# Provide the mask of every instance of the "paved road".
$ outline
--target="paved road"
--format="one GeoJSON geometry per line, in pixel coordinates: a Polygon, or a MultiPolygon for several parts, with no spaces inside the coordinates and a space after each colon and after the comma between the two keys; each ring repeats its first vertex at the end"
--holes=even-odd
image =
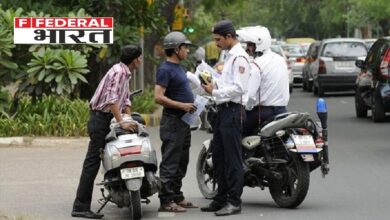
{"type": "MultiPolygon", "coordinates": [[[[319,170],[312,172],[309,192],[304,202],[297,209],[291,210],[278,208],[272,200],[267,190],[245,188],[243,196],[243,211],[241,215],[228,217],[228,219],[328,219],[389,219],[390,192],[389,188],[390,178],[390,147],[389,141],[390,118],[385,123],[375,124],[369,119],[355,119],[353,96],[349,95],[332,95],[326,97],[329,110],[329,123],[331,171],[327,179],[322,179],[319,170]]],[[[77,185],[83,158],[86,152],[86,147],[69,146],[0,148],[0,220],[3,213],[9,216],[25,215],[25,219],[71,219],[70,214],[72,203],[77,185]]],[[[188,174],[184,182],[184,191],[188,199],[202,205],[207,204],[209,200],[203,199],[197,187],[195,176],[195,163],[202,141],[211,136],[201,131],[195,131],[193,135],[190,164],[188,174]]],[[[182,214],[171,215],[157,212],[158,206],[158,200],[156,195],[151,198],[151,204],[144,206],[144,219],[158,219],[163,217],[169,219],[216,219],[212,213],[203,213],[198,209],[182,214]]],[[[294,111],[307,111],[314,114],[315,98],[312,94],[300,92],[299,89],[295,89],[291,99],[289,110],[294,111]]],[[[120,209],[111,204],[103,210],[106,219],[128,219],[128,209],[120,209]]],[[[151,128],[152,140],[158,150],[160,145],[157,128],[151,128]]],[[[95,190],[94,197],[93,210],[99,209],[96,199],[100,197],[99,190],[95,190]]],[[[101,180],[100,174],[97,181],[101,180]]]]}

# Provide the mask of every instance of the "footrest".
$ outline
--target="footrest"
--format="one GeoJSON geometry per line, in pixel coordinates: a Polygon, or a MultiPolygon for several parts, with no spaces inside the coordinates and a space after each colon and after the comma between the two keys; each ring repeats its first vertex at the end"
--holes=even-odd
{"type": "Polygon", "coordinates": [[[286,163],[289,161],[282,159],[273,159],[267,163],[272,164],[281,164],[286,163]]]}

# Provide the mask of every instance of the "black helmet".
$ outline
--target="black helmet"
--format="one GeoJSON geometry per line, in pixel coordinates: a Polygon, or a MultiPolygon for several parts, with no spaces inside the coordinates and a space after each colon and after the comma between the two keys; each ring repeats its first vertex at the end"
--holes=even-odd
{"type": "Polygon", "coordinates": [[[182,32],[174,31],[175,32],[171,32],[166,35],[163,42],[164,49],[172,49],[177,48],[181,45],[184,44],[188,45],[192,45],[192,44],[182,32]]]}

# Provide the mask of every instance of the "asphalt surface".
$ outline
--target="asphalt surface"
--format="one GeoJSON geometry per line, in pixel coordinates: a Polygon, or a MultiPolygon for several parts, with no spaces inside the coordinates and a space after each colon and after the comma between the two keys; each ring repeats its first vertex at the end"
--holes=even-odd
{"type": "MultiPolygon", "coordinates": [[[[242,210],[242,215],[226,217],[228,219],[346,219],[389,219],[390,192],[389,188],[390,178],[390,146],[389,141],[390,120],[388,116],[386,123],[375,123],[368,119],[359,119],[355,118],[353,95],[339,94],[326,96],[329,112],[330,174],[323,180],[320,171],[316,170],[312,172],[309,192],[304,202],[296,209],[282,209],[277,207],[273,201],[267,189],[262,191],[258,188],[244,188],[242,210]]],[[[20,219],[73,219],[70,214],[86,149],[82,144],[62,144],[56,146],[14,147],[0,147],[0,219],[12,219],[16,217],[20,219]]],[[[183,190],[187,198],[200,206],[207,205],[210,201],[203,198],[197,186],[195,175],[195,167],[197,156],[201,148],[201,143],[211,136],[202,131],[195,131],[193,134],[190,163],[187,176],[184,180],[183,190]]],[[[180,214],[158,213],[159,202],[157,195],[153,195],[149,205],[143,205],[144,219],[216,219],[213,213],[203,213],[198,209],[192,209],[180,214]]],[[[307,111],[315,117],[315,104],[316,98],[310,93],[303,93],[300,88],[294,88],[289,107],[289,111],[307,111]]],[[[110,203],[103,211],[105,215],[104,219],[129,219],[129,212],[126,207],[121,209],[110,203]]],[[[160,144],[157,127],[150,128],[152,142],[156,148],[160,160],[160,144]]],[[[100,207],[96,200],[101,197],[99,188],[95,186],[92,209],[96,210],[100,207]]],[[[102,175],[99,173],[96,183],[102,180],[102,175]]]]}

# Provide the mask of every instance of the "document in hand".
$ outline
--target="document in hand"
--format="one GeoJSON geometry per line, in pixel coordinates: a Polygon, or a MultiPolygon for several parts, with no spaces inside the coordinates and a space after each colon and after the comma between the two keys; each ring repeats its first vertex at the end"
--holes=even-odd
{"type": "Polygon", "coordinates": [[[195,123],[203,110],[204,110],[206,103],[207,105],[208,99],[202,96],[197,95],[195,99],[194,104],[196,106],[197,110],[193,113],[187,113],[183,115],[181,119],[189,125],[195,125],[195,123]]]}

